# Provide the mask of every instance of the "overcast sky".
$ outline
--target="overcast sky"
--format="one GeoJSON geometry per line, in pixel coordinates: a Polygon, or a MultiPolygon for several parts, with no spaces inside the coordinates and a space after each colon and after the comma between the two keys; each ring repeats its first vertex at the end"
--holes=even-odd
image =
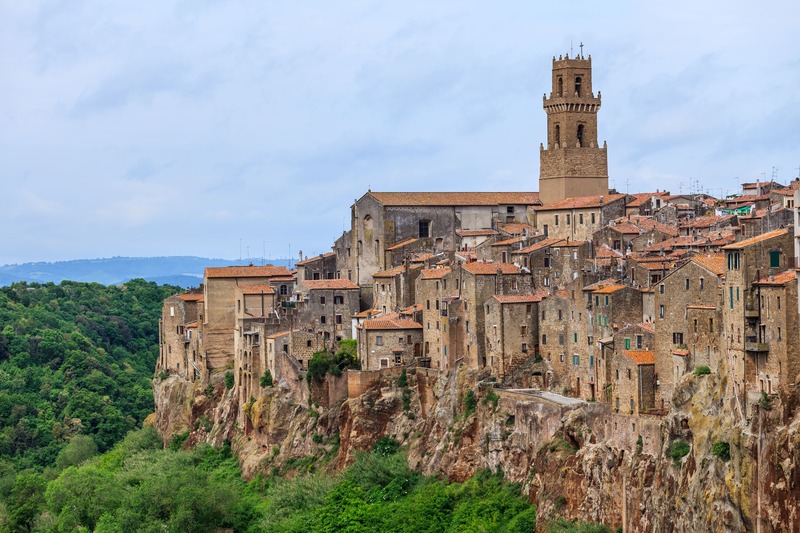
{"type": "Polygon", "coordinates": [[[551,60],[584,42],[584,54],[592,54],[594,90],[603,92],[598,139],[608,141],[610,183],[624,193],[660,189],[687,192],[696,184],[715,195],[736,192],[739,183],[774,175],[784,183],[797,176],[800,159],[800,8],[795,1],[550,2],[376,1],[300,2],[232,1],[67,1],[0,0],[0,264],[117,256],[194,255],[237,259],[241,255],[284,257],[300,248],[308,255],[327,251],[349,220],[349,206],[367,190],[538,190],[539,144],[545,140],[546,122],[541,96],[550,90],[551,60]]]}

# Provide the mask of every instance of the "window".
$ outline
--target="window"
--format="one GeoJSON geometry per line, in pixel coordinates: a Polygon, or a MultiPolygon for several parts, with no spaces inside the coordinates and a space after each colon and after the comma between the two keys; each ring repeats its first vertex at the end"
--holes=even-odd
{"type": "Polygon", "coordinates": [[[559,215],[555,214],[557,215],[554,215],[554,225],[557,226],[559,225],[559,215]]]}
{"type": "Polygon", "coordinates": [[[561,97],[563,94],[563,79],[560,75],[557,80],[557,96],[561,97]]]}
{"type": "Polygon", "coordinates": [[[387,368],[388,366],[388,359],[384,358],[383,357],[380,361],[380,367],[383,368],[387,368]]]}
{"type": "Polygon", "coordinates": [[[327,316],[323,315],[321,316],[320,317],[320,323],[322,324],[326,324],[326,317],[327,316]]]}
{"type": "Polygon", "coordinates": [[[699,288],[700,290],[704,290],[704,278],[700,277],[702,278],[699,278],[699,288]]]}
{"type": "Polygon", "coordinates": [[[673,344],[678,345],[683,345],[683,333],[681,332],[673,332],[673,344]]]}
{"type": "Polygon", "coordinates": [[[566,214],[565,219],[566,217],[566,225],[569,226],[570,226],[571,222],[571,218],[570,214],[566,214]]]}
{"type": "Polygon", "coordinates": [[[326,297],[324,296],[320,296],[319,301],[320,299],[320,304],[324,305],[325,303],[326,305],[326,297]]]}
{"type": "Polygon", "coordinates": [[[309,348],[312,347],[312,342],[311,340],[307,340],[306,342],[306,346],[309,348]]]}
{"type": "Polygon", "coordinates": [[[514,214],[514,206],[506,206],[507,214],[514,214]]]}
{"type": "Polygon", "coordinates": [[[665,286],[664,284],[660,284],[659,288],[659,292],[660,294],[664,294],[665,292],[665,286]]]}
{"type": "Polygon", "coordinates": [[[730,309],[733,309],[734,305],[733,292],[733,287],[729,287],[729,305],[730,309]]]}
{"type": "Polygon", "coordinates": [[[630,380],[632,377],[631,370],[629,367],[627,370],[627,378],[630,380]]]}
{"type": "Polygon", "coordinates": [[[664,319],[665,313],[664,305],[660,305],[659,308],[659,317],[664,319]]]}
{"type": "Polygon", "coordinates": [[[171,306],[170,309],[170,316],[173,317],[175,316],[175,310],[174,306],[171,306]]]}
{"type": "Polygon", "coordinates": [[[343,305],[344,301],[344,300],[343,296],[334,296],[334,304],[337,305],[343,305]]]}
{"type": "Polygon", "coordinates": [[[426,220],[419,220],[419,238],[426,238],[430,237],[430,221],[426,220]]]}
{"type": "Polygon", "coordinates": [[[558,320],[561,321],[563,320],[563,313],[561,309],[559,309],[558,312],[558,320]]]}
{"type": "Polygon", "coordinates": [[[607,294],[605,297],[605,306],[608,306],[609,304],[609,297],[607,294]]]}
{"type": "Polygon", "coordinates": [[[696,335],[698,331],[698,323],[697,319],[694,319],[693,324],[693,330],[696,335]]]}
{"type": "Polygon", "coordinates": [[[542,345],[546,345],[547,343],[547,335],[545,334],[542,335],[542,341],[541,339],[542,345]]]}
{"type": "Polygon", "coordinates": [[[563,346],[565,342],[564,335],[565,334],[559,334],[559,345],[561,345],[563,346]]]}
{"type": "Polygon", "coordinates": [[[563,363],[564,361],[564,353],[561,353],[560,356],[560,362],[563,363]]]}
{"type": "Polygon", "coordinates": [[[343,324],[342,323],[342,315],[340,314],[336,314],[335,317],[335,323],[339,325],[343,324]]]}
{"type": "Polygon", "coordinates": [[[280,285],[279,290],[279,294],[283,296],[287,295],[288,293],[288,287],[285,285],[280,285]]]}
{"type": "Polygon", "coordinates": [[[426,309],[429,310],[430,310],[430,300],[426,300],[426,309]]]}
{"type": "Polygon", "coordinates": [[[714,326],[713,318],[709,318],[709,331],[712,332],[713,332],[714,326]]]}
{"type": "Polygon", "coordinates": [[[777,298],[777,309],[780,310],[781,308],[781,299],[779,295],[777,298]]]}
{"type": "Polygon", "coordinates": [[[544,308],[541,312],[541,320],[544,321],[545,319],[546,314],[544,308]]]}
{"type": "Polygon", "coordinates": [[[685,278],[685,290],[689,290],[690,288],[690,280],[689,278],[685,278]]]}
{"type": "Polygon", "coordinates": [[[543,261],[543,264],[545,268],[549,268],[551,266],[550,263],[550,257],[545,257],[543,261]]]}
{"type": "Polygon", "coordinates": [[[574,332],[573,337],[573,343],[576,344],[578,343],[578,333],[576,332],[574,332]]]}
{"type": "Polygon", "coordinates": [[[595,213],[591,213],[591,224],[595,224],[595,213]]]}
{"type": "Polygon", "coordinates": [[[440,303],[438,299],[435,302],[435,309],[438,310],[440,309],[440,303]]]}
{"type": "Polygon", "coordinates": [[[578,354],[574,354],[573,357],[573,366],[577,367],[580,363],[580,358],[578,354]]]}
{"type": "Polygon", "coordinates": [[[575,80],[575,93],[577,96],[581,96],[581,84],[582,80],[581,77],[576,77],[575,80]]]}
{"type": "Polygon", "coordinates": [[[643,349],[643,335],[636,335],[636,349],[640,350],[643,349]]]}
{"type": "Polygon", "coordinates": [[[528,326],[524,325],[520,327],[521,333],[522,337],[523,336],[527,335],[527,327],[528,326]]]}
{"type": "Polygon", "coordinates": [[[780,267],[780,250],[774,250],[769,252],[770,264],[770,268],[776,268],[780,267]]]}
{"type": "Polygon", "coordinates": [[[584,216],[583,214],[579,214],[579,224],[582,225],[584,224],[584,216]]]}
{"type": "Polygon", "coordinates": [[[377,335],[376,338],[376,346],[383,346],[383,339],[382,335],[377,335]]]}
{"type": "Polygon", "coordinates": [[[522,343],[522,347],[521,348],[522,352],[527,352],[528,350],[527,343],[522,343]]]}
{"type": "Polygon", "coordinates": [[[530,315],[532,312],[532,304],[527,304],[526,307],[526,313],[530,315]]]}
{"type": "Polygon", "coordinates": [[[777,327],[777,340],[780,341],[782,340],[782,331],[781,327],[777,327]]]}
{"type": "Polygon", "coordinates": [[[624,345],[626,350],[630,350],[631,348],[631,339],[627,337],[625,338],[624,339],[624,345]]]}

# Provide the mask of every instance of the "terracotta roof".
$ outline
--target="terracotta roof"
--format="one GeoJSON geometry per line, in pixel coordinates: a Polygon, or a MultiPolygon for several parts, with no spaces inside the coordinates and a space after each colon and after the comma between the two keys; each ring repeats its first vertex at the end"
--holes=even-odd
{"type": "Polygon", "coordinates": [[[672,269],[675,265],[673,262],[667,261],[650,261],[646,262],[637,262],[638,266],[639,266],[647,270],[668,270],[672,269]]]}
{"type": "Polygon", "coordinates": [[[725,250],[742,249],[748,246],[774,238],[780,237],[788,234],[788,229],[783,228],[761,234],[757,236],[725,246],[721,249],[725,250]]]}
{"type": "Polygon", "coordinates": [[[392,251],[397,250],[409,245],[413,244],[419,240],[419,238],[415,238],[411,237],[400,241],[392,245],[385,250],[392,251]]]}
{"type": "Polygon", "coordinates": [[[616,279],[611,278],[603,280],[597,282],[586,286],[581,290],[586,291],[594,291],[603,288],[607,286],[616,285],[620,283],[620,281],[616,279]]]}
{"type": "Polygon", "coordinates": [[[537,211],[563,210],[568,209],[584,209],[601,207],[622,199],[628,195],[622,194],[607,194],[602,195],[568,198],[547,205],[534,208],[537,211]]]}
{"type": "Polygon", "coordinates": [[[198,321],[195,321],[185,324],[185,327],[188,328],[193,329],[198,327],[199,326],[199,322],[198,321]]]}
{"type": "Polygon", "coordinates": [[[655,333],[655,327],[654,323],[650,322],[643,322],[636,325],[640,326],[639,327],[649,332],[654,333],[655,333]]]}
{"type": "Polygon", "coordinates": [[[182,300],[187,301],[204,302],[204,294],[200,293],[185,293],[177,295],[182,300]]]}
{"type": "Polygon", "coordinates": [[[534,303],[539,302],[543,299],[541,296],[534,294],[522,294],[518,295],[494,295],[492,298],[503,304],[526,303],[534,303]]]}
{"type": "Polygon", "coordinates": [[[401,310],[400,314],[411,314],[415,312],[421,311],[424,309],[423,308],[422,304],[414,304],[401,310]]]}
{"type": "Polygon", "coordinates": [[[631,360],[638,365],[651,365],[655,363],[655,356],[653,351],[637,350],[623,350],[623,354],[631,360]]]}
{"type": "Polygon", "coordinates": [[[421,278],[425,280],[432,279],[440,279],[442,278],[451,272],[451,268],[447,267],[439,268],[423,269],[421,274],[421,278]]]}
{"type": "Polygon", "coordinates": [[[593,291],[594,294],[611,294],[623,289],[626,287],[624,284],[618,284],[614,285],[609,285],[593,291]]]}
{"type": "Polygon", "coordinates": [[[422,325],[410,319],[392,318],[378,318],[376,319],[366,320],[362,327],[368,330],[396,330],[419,329],[423,329],[422,325]]]}
{"type": "Polygon", "coordinates": [[[205,278],[232,278],[255,277],[265,277],[269,278],[281,276],[291,276],[291,272],[282,266],[265,265],[267,266],[239,266],[217,267],[207,267],[205,270],[205,278]]]}
{"type": "Polygon", "coordinates": [[[613,225],[609,225],[609,229],[623,234],[632,234],[639,235],[643,231],[637,226],[629,222],[625,221],[624,222],[620,222],[613,225]]]}
{"type": "Polygon", "coordinates": [[[547,238],[545,239],[526,247],[519,250],[514,251],[514,253],[529,253],[540,250],[559,243],[566,240],[562,238],[547,238]]]}
{"type": "Polygon", "coordinates": [[[328,258],[336,254],[333,252],[326,252],[328,253],[318,255],[313,257],[308,257],[302,261],[296,262],[294,266],[303,266],[314,262],[319,261],[325,258],[328,258]]]}
{"type": "Polygon", "coordinates": [[[628,218],[632,223],[645,230],[648,231],[656,230],[666,235],[676,236],[680,233],[677,227],[665,225],[650,217],[646,216],[633,215],[628,218]]]}
{"type": "Polygon", "coordinates": [[[665,198],[669,196],[669,192],[662,192],[638,193],[630,195],[635,198],[626,204],[626,207],[639,207],[645,203],[645,202],[654,197],[660,197],[665,198]]]}
{"type": "Polygon", "coordinates": [[[347,279],[326,279],[324,280],[304,280],[300,282],[311,290],[334,289],[356,289],[360,288],[351,281],[347,279]]]}
{"type": "Polygon", "coordinates": [[[716,306],[708,305],[689,305],[688,304],[687,309],[706,310],[716,310],[717,308],[716,306]]]}
{"type": "Polygon", "coordinates": [[[719,253],[720,254],[697,255],[692,257],[690,260],[704,267],[708,270],[720,276],[725,274],[725,260],[723,254],[719,253]]]}
{"type": "Polygon", "coordinates": [[[253,285],[249,286],[236,286],[237,291],[243,294],[274,294],[275,292],[272,286],[268,285],[253,285]]]}
{"type": "MultiPolygon", "coordinates": [[[[386,270],[373,274],[373,278],[392,278],[402,273],[406,270],[404,265],[400,265],[390,269],[386,270]]],[[[413,270],[417,270],[423,267],[421,264],[410,264],[409,267],[409,271],[413,270]]]]}
{"type": "Polygon", "coordinates": [[[745,195],[725,200],[724,203],[727,205],[750,204],[755,202],[769,200],[769,194],[764,194],[762,195],[745,195]]]}
{"type": "Polygon", "coordinates": [[[432,253],[421,253],[412,257],[412,262],[422,262],[426,261],[435,257],[436,256],[432,253]]]}
{"type": "Polygon", "coordinates": [[[539,203],[539,193],[535,192],[370,192],[366,193],[385,206],[485,206],[508,205],[533,205],[539,203]]]}
{"type": "Polygon", "coordinates": [[[520,268],[515,265],[507,263],[472,262],[464,264],[462,268],[474,275],[496,275],[499,269],[502,274],[520,274],[520,268]]]}
{"type": "Polygon", "coordinates": [[[268,339],[275,339],[288,335],[292,332],[296,333],[300,330],[296,329],[291,331],[289,330],[279,332],[269,335],[264,338],[268,339]]]}
{"type": "Polygon", "coordinates": [[[491,246],[504,246],[511,245],[523,242],[526,239],[523,237],[515,237],[513,238],[507,239],[493,243],[491,246]]]}
{"type": "Polygon", "coordinates": [[[380,312],[376,309],[373,308],[366,310],[353,315],[353,318],[369,318],[379,313],[380,312]]]}
{"type": "Polygon", "coordinates": [[[500,224],[498,227],[501,231],[510,235],[521,235],[526,233],[531,236],[537,234],[537,231],[535,227],[525,223],[511,222],[512,223],[500,224]]]}
{"type": "Polygon", "coordinates": [[[460,230],[455,233],[461,237],[469,237],[486,236],[490,236],[498,234],[498,232],[494,230],[490,229],[479,229],[475,230],[460,230]]]}
{"type": "Polygon", "coordinates": [[[612,249],[606,245],[603,245],[595,249],[595,257],[598,258],[610,259],[615,258],[622,258],[623,254],[620,252],[612,249]]]}
{"type": "Polygon", "coordinates": [[[690,353],[688,349],[674,349],[672,352],[673,355],[684,356],[688,356],[690,353]]]}
{"type": "Polygon", "coordinates": [[[711,216],[705,216],[680,222],[680,227],[691,228],[707,228],[730,221],[733,217],[733,215],[726,215],[718,216],[715,215],[711,216]]]}
{"type": "Polygon", "coordinates": [[[590,241],[576,240],[571,240],[567,239],[562,242],[553,245],[553,247],[579,247],[583,245],[588,243],[590,241]]]}
{"type": "Polygon", "coordinates": [[[783,272],[776,274],[772,276],[766,277],[759,279],[756,283],[759,285],[784,285],[796,281],[796,272],[793,270],[788,270],[783,272]]]}
{"type": "Polygon", "coordinates": [[[649,252],[656,252],[664,250],[671,250],[675,248],[684,248],[703,247],[708,244],[708,239],[698,236],[680,236],[678,237],[674,237],[649,246],[645,250],[649,252]]]}

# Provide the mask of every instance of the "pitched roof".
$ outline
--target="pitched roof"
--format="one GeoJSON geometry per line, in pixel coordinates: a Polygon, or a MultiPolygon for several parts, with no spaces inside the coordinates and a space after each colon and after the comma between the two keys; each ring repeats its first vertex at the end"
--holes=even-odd
{"type": "Polygon", "coordinates": [[[571,198],[567,198],[544,206],[536,207],[535,211],[565,210],[566,209],[577,209],[598,208],[620,200],[626,197],[626,194],[608,194],[604,195],[600,195],[571,198]]]}
{"type": "MultiPolygon", "coordinates": [[[[402,273],[406,270],[404,265],[400,265],[390,269],[378,272],[373,274],[373,278],[392,278],[402,273]]],[[[409,264],[409,271],[413,270],[417,270],[423,267],[421,264],[409,264]]]]}
{"type": "Polygon", "coordinates": [[[370,309],[365,310],[353,315],[353,318],[369,318],[379,313],[378,309],[372,308],[370,309]]]}
{"type": "Polygon", "coordinates": [[[692,257],[691,260],[717,275],[720,276],[725,274],[725,264],[724,255],[720,253],[716,254],[698,255],[692,257]]]}
{"type": "Polygon", "coordinates": [[[180,299],[187,301],[204,302],[204,293],[185,293],[177,295],[180,299]]]}
{"type": "Polygon", "coordinates": [[[646,231],[656,230],[666,235],[675,236],[679,235],[679,230],[677,227],[665,225],[650,217],[637,215],[632,215],[628,218],[632,223],[646,231]]]}
{"type": "Polygon", "coordinates": [[[511,238],[496,242],[490,245],[493,246],[504,246],[511,245],[523,242],[526,239],[523,237],[515,237],[511,238]]]}
{"type": "Polygon", "coordinates": [[[748,246],[755,244],[774,238],[780,237],[788,234],[788,229],[782,228],[767,232],[760,235],[731,244],[722,247],[723,250],[743,249],[748,246]]]}
{"type": "Polygon", "coordinates": [[[343,279],[308,280],[304,280],[300,282],[311,290],[334,289],[340,290],[341,289],[358,289],[359,287],[350,280],[341,278],[343,279]]]}
{"type": "Polygon", "coordinates": [[[462,268],[474,275],[496,275],[499,269],[502,274],[520,274],[520,268],[515,265],[506,263],[471,262],[462,265],[462,268]]]}
{"type": "Polygon", "coordinates": [[[643,322],[636,325],[649,332],[654,333],[655,333],[655,326],[653,322],[643,322]]]}
{"type": "Polygon", "coordinates": [[[510,222],[512,223],[501,224],[498,226],[501,231],[507,234],[512,235],[521,235],[526,233],[529,235],[534,235],[538,232],[535,227],[525,223],[515,222],[510,222]]]}
{"type": "Polygon", "coordinates": [[[599,247],[595,248],[595,257],[598,258],[610,259],[615,258],[622,258],[623,254],[620,252],[612,249],[604,244],[599,247]]]}
{"type": "Polygon", "coordinates": [[[562,238],[547,238],[545,239],[526,247],[519,250],[514,251],[514,253],[529,253],[555,245],[566,240],[562,238]]]}
{"type": "Polygon", "coordinates": [[[773,286],[784,285],[796,281],[796,272],[793,270],[788,270],[783,272],[776,274],[772,276],[766,277],[759,279],[756,283],[759,285],[775,285],[773,286]]]}
{"type": "Polygon", "coordinates": [[[726,215],[718,216],[714,215],[712,216],[705,216],[681,222],[679,226],[687,228],[708,228],[720,224],[731,221],[734,215],[726,215]]]}
{"type": "Polygon", "coordinates": [[[620,283],[620,281],[616,279],[610,278],[608,279],[602,280],[592,284],[583,287],[582,291],[594,291],[600,289],[607,286],[616,285],[620,283]]]}
{"type": "Polygon", "coordinates": [[[392,251],[397,250],[409,245],[413,244],[420,239],[411,237],[400,241],[392,245],[385,250],[392,251]]]}
{"type": "Polygon", "coordinates": [[[623,350],[622,353],[631,360],[638,365],[651,365],[655,363],[655,355],[653,351],[639,350],[623,350]]]}
{"type": "Polygon", "coordinates": [[[275,339],[288,335],[293,332],[296,333],[300,330],[296,329],[291,331],[287,330],[268,335],[264,338],[269,339],[275,339]]]}
{"type": "Polygon", "coordinates": [[[615,225],[609,225],[609,229],[617,232],[623,234],[630,234],[639,235],[643,231],[637,226],[627,221],[617,222],[615,225]]]}
{"type": "Polygon", "coordinates": [[[268,278],[282,276],[291,276],[291,272],[282,266],[275,266],[271,265],[261,266],[249,266],[205,267],[205,278],[233,278],[256,277],[266,277],[268,278]]]}
{"type": "Polygon", "coordinates": [[[255,294],[274,294],[275,292],[274,288],[269,285],[252,285],[248,286],[236,286],[237,291],[242,293],[250,295],[255,294]]]}
{"type": "Polygon", "coordinates": [[[302,261],[295,262],[295,266],[304,266],[323,259],[335,256],[335,252],[329,252],[312,257],[308,257],[302,261]]]}
{"type": "Polygon", "coordinates": [[[425,280],[434,279],[441,279],[452,271],[449,267],[439,267],[441,268],[423,269],[421,274],[421,278],[425,280]]]}
{"type": "Polygon", "coordinates": [[[390,318],[379,318],[367,320],[364,323],[362,327],[368,330],[397,330],[418,329],[422,329],[423,326],[411,319],[399,318],[390,318]]]}
{"type": "Polygon", "coordinates": [[[539,302],[543,299],[540,295],[534,294],[506,295],[499,295],[495,294],[492,298],[496,300],[502,304],[529,303],[534,303],[539,302]]]}
{"type": "Polygon", "coordinates": [[[594,294],[611,294],[623,289],[627,286],[623,284],[614,284],[616,285],[611,285],[603,287],[593,291],[594,294]]]}
{"type": "Polygon", "coordinates": [[[469,237],[486,236],[490,236],[498,234],[498,232],[494,230],[490,229],[478,229],[474,230],[460,230],[455,233],[461,237],[469,237]]]}
{"type": "Polygon", "coordinates": [[[371,192],[366,193],[385,206],[485,206],[508,205],[533,205],[539,203],[539,193],[535,192],[371,192]]]}

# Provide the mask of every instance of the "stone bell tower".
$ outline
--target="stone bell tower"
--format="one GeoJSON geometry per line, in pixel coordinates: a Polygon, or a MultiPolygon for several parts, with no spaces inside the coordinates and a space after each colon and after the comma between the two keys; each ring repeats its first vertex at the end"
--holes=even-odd
{"type": "Polygon", "coordinates": [[[608,193],[608,171],[606,143],[600,148],[597,141],[597,112],[602,104],[600,92],[595,96],[592,90],[591,56],[585,58],[582,54],[575,58],[563,57],[553,58],[552,77],[552,90],[549,96],[543,95],[543,106],[547,116],[547,144],[540,146],[540,170],[539,187],[540,199],[544,205],[569,197],[603,195],[608,193]]]}

